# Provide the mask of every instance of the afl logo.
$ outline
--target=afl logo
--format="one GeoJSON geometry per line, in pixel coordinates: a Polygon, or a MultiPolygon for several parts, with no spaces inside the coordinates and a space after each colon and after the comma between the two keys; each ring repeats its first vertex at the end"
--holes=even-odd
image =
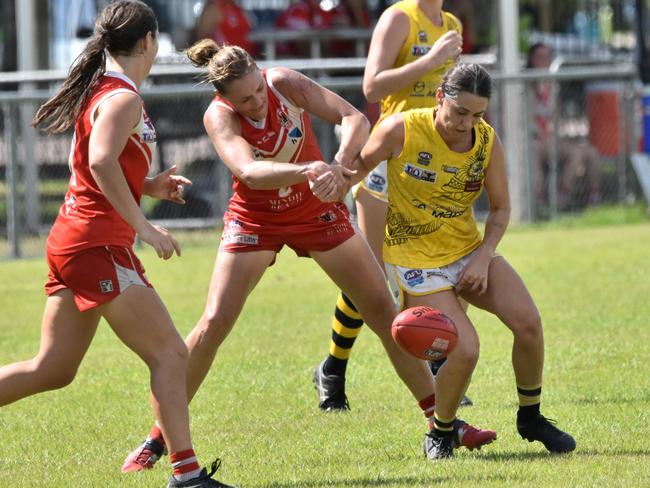
{"type": "Polygon", "coordinates": [[[370,182],[376,185],[378,185],[383,186],[386,182],[385,178],[379,175],[375,174],[371,174],[370,177],[370,182]]]}
{"type": "Polygon", "coordinates": [[[404,279],[408,281],[415,280],[423,275],[422,274],[422,270],[420,269],[413,269],[404,273],[404,279]]]}

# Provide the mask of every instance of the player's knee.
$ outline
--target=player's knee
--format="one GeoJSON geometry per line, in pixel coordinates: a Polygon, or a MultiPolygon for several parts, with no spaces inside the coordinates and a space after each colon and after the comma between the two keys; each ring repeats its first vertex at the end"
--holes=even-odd
{"type": "Polygon", "coordinates": [[[52,365],[47,360],[33,359],[33,366],[34,382],[39,385],[42,390],[54,390],[63,388],[71,384],[76,376],[77,371],[77,367],[70,365],[52,365]]]}
{"type": "Polygon", "coordinates": [[[473,371],[477,365],[480,353],[480,344],[477,336],[470,338],[464,338],[459,340],[455,348],[449,357],[450,363],[456,365],[456,368],[461,369],[469,373],[473,371]]]}
{"type": "Polygon", "coordinates": [[[516,329],[518,338],[529,343],[535,343],[541,341],[543,336],[541,316],[537,310],[533,309],[525,314],[519,319],[519,323],[516,329]]]}
{"type": "Polygon", "coordinates": [[[199,325],[199,333],[201,342],[206,342],[213,343],[216,347],[224,340],[234,325],[237,318],[237,314],[218,307],[214,307],[205,310],[199,325]]]}

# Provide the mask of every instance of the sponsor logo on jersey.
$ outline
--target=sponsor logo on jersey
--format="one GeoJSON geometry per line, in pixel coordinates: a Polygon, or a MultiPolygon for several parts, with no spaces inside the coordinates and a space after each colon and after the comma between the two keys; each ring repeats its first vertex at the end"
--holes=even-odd
{"type": "Polygon", "coordinates": [[[428,42],[428,40],[427,35],[425,31],[420,31],[419,30],[418,35],[419,42],[428,42]]]}
{"type": "Polygon", "coordinates": [[[101,280],[99,282],[101,293],[112,293],[114,290],[114,288],[112,280],[101,280]]]}
{"type": "Polygon", "coordinates": [[[447,274],[443,271],[438,269],[434,269],[432,270],[428,270],[426,273],[426,278],[439,277],[446,278],[447,274]]]}
{"type": "MultiPolygon", "coordinates": [[[[302,202],[303,192],[289,192],[286,197],[282,197],[279,199],[275,199],[269,200],[270,210],[274,212],[280,212],[297,206],[302,202]]],[[[292,187],[287,187],[290,189],[292,187]]]]}
{"type": "Polygon", "coordinates": [[[437,173],[435,172],[420,168],[415,166],[408,162],[405,167],[404,172],[408,175],[416,179],[427,182],[434,183],[437,177],[437,173]]]}
{"type": "Polygon", "coordinates": [[[412,287],[423,283],[424,281],[423,273],[421,269],[412,269],[404,272],[404,278],[407,283],[409,287],[412,287]]]}
{"type": "Polygon", "coordinates": [[[451,209],[437,206],[433,208],[431,215],[436,218],[455,218],[460,216],[465,213],[465,209],[451,209]]]}
{"type": "Polygon", "coordinates": [[[277,109],[276,115],[279,122],[283,127],[288,128],[291,124],[291,122],[285,110],[282,107],[277,109]]]}
{"type": "Polygon", "coordinates": [[[414,45],[411,49],[411,55],[416,56],[422,56],[426,54],[430,51],[431,47],[431,46],[414,45]]]}
{"type": "Polygon", "coordinates": [[[225,244],[231,244],[235,243],[240,244],[254,245],[258,245],[259,240],[259,236],[256,234],[232,233],[228,233],[223,236],[222,239],[225,244]]]}
{"type": "Polygon", "coordinates": [[[417,159],[418,164],[420,164],[424,166],[428,166],[430,163],[432,159],[432,154],[428,152],[422,151],[418,153],[418,161],[417,159]]]}
{"type": "Polygon", "coordinates": [[[417,81],[413,86],[413,92],[418,93],[420,93],[424,91],[425,89],[425,83],[421,81],[417,81]]]}
{"type": "Polygon", "coordinates": [[[140,135],[141,141],[145,143],[151,143],[157,141],[157,136],[154,128],[152,123],[149,118],[146,112],[143,111],[143,122],[142,131],[140,135]]]}
{"type": "Polygon", "coordinates": [[[480,180],[478,181],[467,181],[465,182],[464,191],[469,192],[476,192],[481,190],[481,182],[480,180]]]}
{"type": "Polygon", "coordinates": [[[337,220],[337,218],[335,214],[332,210],[328,210],[328,211],[320,215],[319,218],[322,222],[333,222],[337,220]]]}
{"type": "Polygon", "coordinates": [[[303,134],[302,133],[298,127],[294,127],[289,133],[289,138],[291,138],[292,143],[295,144],[297,143],[298,139],[302,138],[303,134]]]}
{"type": "Polygon", "coordinates": [[[239,228],[243,227],[242,223],[241,221],[237,219],[232,219],[234,220],[229,220],[226,225],[229,228],[239,228]]]}
{"type": "Polygon", "coordinates": [[[454,174],[458,174],[460,168],[443,164],[442,166],[442,170],[447,173],[454,174]]]}
{"type": "Polygon", "coordinates": [[[269,131],[271,132],[266,133],[262,138],[256,141],[256,143],[257,145],[261,145],[265,143],[275,136],[277,132],[273,131],[269,131]]]}

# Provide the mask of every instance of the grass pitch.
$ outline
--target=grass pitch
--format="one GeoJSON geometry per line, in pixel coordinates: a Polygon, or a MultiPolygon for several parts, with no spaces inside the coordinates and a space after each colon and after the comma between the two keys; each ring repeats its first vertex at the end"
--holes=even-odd
{"type": "MultiPolygon", "coordinates": [[[[393,371],[376,338],[366,329],[359,337],[348,370],[348,395],[353,410],[346,414],[323,414],[317,410],[317,396],[311,384],[311,369],[327,354],[331,317],[337,290],[313,262],[284,251],[253,293],[236,327],[220,350],[211,373],[191,406],[193,439],[202,464],[218,456],[224,460],[217,479],[245,487],[263,488],[484,486],[491,487],[531,486],[612,487],[650,486],[650,364],[650,224],[642,223],[618,226],[561,226],[514,228],[506,236],[499,250],[523,276],[541,311],[545,326],[546,360],[542,411],[575,436],[579,447],[571,456],[549,456],[542,446],[522,441],[515,431],[516,393],[510,359],[511,333],[494,317],[472,308],[471,314],[482,340],[481,358],[468,393],[476,406],[461,409],[460,415],[471,423],[498,430],[498,441],[478,452],[456,451],[455,459],[434,464],[424,460],[420,448],[425,428],[419,409],[393,371]]],[[[147,402],[148,378],[146,367],[103,324],[75,380],[70,387],[23,400],[0,410],[0,486],[49,487],[164,487],[169,473],[168,457],[149,473],[123,475],[118,471],[125,455],[144,438],[153,419],[147,402]]],[[[42,259],[0,263],[0,365],[31,357],[37,352],[46,266],[42,259]]],[[[216,238],[184,248],[184,257],[163,263],[146,248],[139,251],[149,275],[185,335],[201,313],[216,249],[216,238]]]]}

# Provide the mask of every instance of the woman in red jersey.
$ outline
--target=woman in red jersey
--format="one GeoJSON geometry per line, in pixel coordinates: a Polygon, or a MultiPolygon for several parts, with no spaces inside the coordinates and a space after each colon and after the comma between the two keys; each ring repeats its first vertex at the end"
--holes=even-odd
{"type": "MultiPolygon", "coordinates": [[[[385,283],[384,275],[363,237],[354,230],[348,219],[347,208],[340,202],[326,203],[316,198],[310,189],[310,182],[322,186],[333,180],[341,182],[351,174],[340,165],[350,164],[356,159],[368,137],[369,123],[362,114],[342,98],[295,71],[282,68],[260,70],[247,52],[238,46],[219,47],[212,40],[203,40],[189,49],[188,55],[195,65],[208,67],[208,79],[216,89],[216,96],[204,115],[204,125],[220,157],[233,174],[234,194],[224,218],[224,229],[203,314],[186,340],[190,353],[187,381],[188,397],[193,397],[209,371],[217,350],[234,325],[248,296],[284,245],[291,247],[298,255],[311,257],[352,298],[372,330],[378,335],[398,374],[418,400],[432,396],[434,389],[433,378],[426,364],[402,352],[391,338],[390,327],[397,310],[385,283]],[[309,114],[342,127],[341,144],[331,164],[324,162],[310,123],[309,114]]],[[[167,438],[154,426],[147,442],[158,446],[160,452],[167,438]]],[[[147,444],[142,444],[134,453],[147,449],[147,444]]],[[[150,468],[152,463],[142,463],[142,469],[150,468]]]]}
{"type": "Polygon", "coordinates": [[[121,0],[108,5],[96,20],[95,33],[74,65],[59,92],[38,110],[33,125],[47,123],[46,132],[55,133],[74,128],[73,145],[69,160],[71,175],[68,192],[47,240],[48,280],[45,289],[48,296],[42,322],[41,346],[36,358],[0,368],[0,406],[40,392],[64,387],[71,382],[95,334],[100,318],[104,317],[119,338],[145,361],[150,370],[153,410],[166,436],[174,469],[168,487],[226,487],[211,478],[218,465],[215,461],[212,474],[200,469],[192,448],[186,397],[178,394],[186,389],[187,350],[165,307],[147,279],[142,266],[132,249],[136,231],[164,260],[181,253],[179,245],[167,231],[148,222],[139,207],[140,196],[145,194],[182,203],[182,186],[191,183],[170,169],[152,178],[147,178],[156,141],[156,133],[146,113],[137,89],[150,72],[158,47],[156,18],[148,5],[136,0],[121,0]],[[112,71],[106,71],[106,51],[111,55],[112,71]]]}

